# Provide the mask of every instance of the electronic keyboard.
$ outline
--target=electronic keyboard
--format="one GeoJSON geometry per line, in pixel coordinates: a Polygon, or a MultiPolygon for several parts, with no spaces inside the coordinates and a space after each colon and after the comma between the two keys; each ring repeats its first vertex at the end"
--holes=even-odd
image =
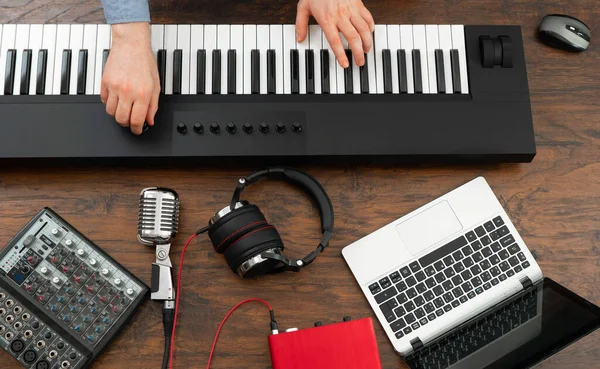
{"type": "Polygon", "coordinates": [[[151,25],[151,46],[157,60],[162,92],[155,124],[138,137],[106,115],[99,96],[103,70],[111,49],[111,31],[109,25],[75,24],[13,25],[0,25],[0,158],[2,162],[24,159],[96,160],[117,163],[127,160],[197,161],[203,163],[235,161],[287,163],[291,162],[448,163],[475,162],[484,163],[531,162],[536,152],[521,29],[517,26],[417,25],[375,25],[373,48],[365,56],[365,66],[354,64],[347,40],[341,38],[351,66],[341,69],[319,25],[311,25],[305,42],[297,42],[294,25],[151,25]]]}

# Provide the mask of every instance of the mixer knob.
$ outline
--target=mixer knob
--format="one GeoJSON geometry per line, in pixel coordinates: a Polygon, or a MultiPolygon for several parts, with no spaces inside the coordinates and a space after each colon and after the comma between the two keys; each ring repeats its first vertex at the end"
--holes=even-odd
{"type": "Polygon", "coordinates": [[[105,297],[104,295],[100,297],[100,301],[103,303],[106,303],[106,295],[105,297]]]}
{"type": "Polygon", "coordinates": [[[210,131],[213,133],[219,133],[220,129],[220,127],[218,123],[214,122],[210,125],[210,131]]]}
{"type": "Polygon", "coordinates": [[[259,131],[263,133],[265,133],[269,132],[269,126],[266,122],[262,122],[259,127],[259,131]]]}
{"type": "Polygon", "coordinates": [[[227,132],[232,134],[236,132],[236,125],[233,123],[231,122],[227,124],[226,128],[227,132]]]}
{"type": "Polygon", "coordinates": [[[59,254],[62,256],[66,256],[67,252],[67,250],[63,248],[63,249],[60,250],[59,254]]]}
{"type": "Polygon", "coordinates": [[[70,317],[68,315],[64,315],[62,319],[64,322],[68,322],[70,321],[70,317]]]}
{"type": "Polygon", "coordinates": [[[58,277],[54,277],[52,280],[52,281],[54,284],[58,284],[60,283],[60,279],[58,277]]]}
{"type": "Polygon", "coordinates": [[[82,297],[81,296],[78,300],[78,303],[82,305],[86,303],[86,299],[82,297]]]}
{"type": "Polygon", "coordinates": [[[97,262],[95,259],[91,259],[90,258],[89,263],[91,266],[95,266],[97,262]]]}
{"type": "Polygon", "coordinates": [[[94,292],[93,286],[88,286],[87,291],[89,292],[87,293],[93,294],[94,292]]]}
{"type": "MultiPolygon", "coordinates": [[[[75,360],[77,358],[77,354],[74,352],[72,352],[69,356],[69,357],[71,360],[75,360]]],[[[89,340],[89,337],[88,338],[89,340]]]]}
{"type": "Polygon", "coordinates": [[[102,328],[101,326],[97,326],[95,329],[96,334],[97,333],[101,333],[102,332],[102,328]]]}
{"type": "Polygon", "coordinates": [[[45,301],[45,297],[43,295],[39,295],[38,297],[38,301],[44,303],[45,301]]]}
{"type": "Polygon", "coordinates": [[[37,280],[37,276],[33,275],[30,277],[30,282],[35,283],[37,280]]]}
{"type": "Polygon", "coordinates": [[[62,304],[64,304],[66,302],[64,297],[63,296],[59,296],[57,299],[58,302],[62,304]]]}
{"type": "Polygon", "coordinates": [[[50,311],[52,312],[56,312],[58,310],[56,306],[55,305],[51,305],[50,307],[50,311]]]}
{"type": "Polygon", "coordinates": [[[112,309],[113,313],[118,314],[119,311],[118,306],[113,306],[112,309]]]}
{"type": "Polygon", "coordinates": [[[65,245],[70,248],[73,246],[73,241],[69,239],[68,238],[65,242],[65,245]]]}
{"type": "Polygon", "coordinates": [[[60,230],[55,228],[56,229],[52,229],[51,232],[53,236],[60,236],[61,233],[60,230]]]}
{"type": "Polygon", "coordinates": [[[106,276],[109,274],[109,270],[107,269],[103,269],[102,272],[103,275],[106,276]]]}
{"type": "Polygon", "coordinates": [[[114,280],[114,284],[117,286],[120,286],[122,283],[122,281],[118,278],[114,280]]]}
{"type": "Polygon", "coordinates": [[[300,133],[302,130],[302,125],[299,123],[298,122],[294,122],[291,127],[292,131],[296,133],[300,133]]]}
{"type": "Polygon", "coordinates": [[[96,307],[92,307],[90,310],[91,313],[95,315],[98,312],[96,307]]]}
{"type": "Polygon", "coordinates": [[[93,342],[94,341],[94,337],[91,335],[89,335],[88,334],[87,339],[89,342],[93,342]]]}
{"type": "Polygon", "coordinates": [[[82,249],[78,249],[77,253],[79,256],[83,256],[85,255],[85,251],[82,249]]]}
{"type": "Polygon", "coordinates": [[[76,313],[78,310],[76,306],[72,306],[71,305],[70,310],[72,313],[76,313]]]}
{"type": "Polygon", "coordinates": [[[278,122],[275,127],[277,132],[280,133],[284,133],[286,129],[285,125],[283,123],[279,122],[278,122]]]}
{"type": "Polygon", "coordinates": [[[253,131],[253,127],[252,124],[248,123],[245,123],[242,128],[244,132],[249,133],[251,133],[253,131]]]}
{"type": "Polygon", "coordinates": [[[75,326],[74,329],[75,331],[80,332],[81,330],[81,326],[79,325],[75,326]]]}
{"type": "Polygon", "coordinates": [[[29,256],[27,259],[27,261],[28,263],[33,265],[34,264],[37,262],[37,258],[36,258],[33,256],[29,256]]]}
{"type": "Polygon", "coordinates": [[[32,287],[30,284],[26,284],[25,286],[26,292],[27,290],[30,294],[31,293],[33,292],[32,287]]]}
{"type": "Polygon", "coordinates": [[[199,134],[203,133],[203,131],[204,129],[202,124],[198,122],[199,123],[195,123],[193,128],[194,132],[198,133],[199,134]]]}
{"type": "Polygon", "coordinates": [[[91,275],[91,271],[90,268],[86,267],[84,269],[84,274],[87,276],[91,275]]]}
{"type": "Polygon", "coordinates": [[[131,296],[132,295],[134,294],[134,290],[130,288],[126,290],[126,293],[131,296]]]}
{"type": "Polygon", "coordinates": [[[30,267],[26,265],[25,265],[20,268],[20,269],[23,274],[26,274],[30,272],[30,267]]]}
{"type": "Polygon", "coordinates": [[[71,287],[67,287],[65,290],[66,293],[70,295],[72,295],[74,292],[72,288],[71,287]]]}
{"type": "Polygon", "coordinates": [[[83,316],[82,319],[83,322],[85,323],[89,322],[89,317],[87,316],[83,316]]]}
{"type": "Polygon", "coordinates": [[[56,264],[57,262],[57,260],[55,256],[52,256],[50,259],[50,260],[52,264],[56,264]]]}
{"type": "Polygon", "coordinates": [[[56,289],[52,287],[48,287],[50,288],[47,288],[47,292],[52,295],[53,294],[56,292],[56,289]]]}
{"type": "Polygon", "coordinates": [[[45,275],[48,274],[48,269],[46,267],[42,267],[40,270],[41,273],[45,275]]]}
{"type": "Polygon", "coordinates": [[[181,122],[177,124],[177,132],[182,133],[180,134],[185,134],[187,131],[187,127],[185,123],[181,122]]]}
{"type": "Polygon", "coordinates": [[[81,283],[81,276],[77,276],[76,275],[75,280],[77,283],[81,283]]]}
{"type": "Polygon", "coordinates": [[[98,286],[99,285],[103,284],[104,281],[100,278],[96,278],[95,282],[98,286]]]}
{"type": "Polygon", "coordinates": [[[110,318],[108,317],[104,317],[103,319],[103,323],[105,324],[109,324],[110,322],[110,318]]]}
{"type": "Polygon", "coordinates": [[[63,266],[62,269],[63,273],[65,273],[65,274],[69,272],[69,268],[67,266],[63,266]]]}

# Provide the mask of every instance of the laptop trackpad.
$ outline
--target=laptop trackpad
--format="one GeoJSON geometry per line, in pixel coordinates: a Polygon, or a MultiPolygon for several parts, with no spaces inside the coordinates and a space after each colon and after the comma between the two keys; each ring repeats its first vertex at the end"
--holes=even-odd
{"type": "Polygon", "coordinates": [[[428,209],[397,225],[396,229],[401,239],[411,254],[415,255],[444,239],[459,231],[463,228],[457,217],[447,201],[444,201],[428,209]]]}

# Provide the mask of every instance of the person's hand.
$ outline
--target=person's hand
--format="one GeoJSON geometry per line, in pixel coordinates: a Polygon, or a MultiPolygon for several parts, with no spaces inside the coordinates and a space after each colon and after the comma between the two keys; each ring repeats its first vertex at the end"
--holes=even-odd
{"type": "Polygon", "coordinates": [[[113,25],[112,30],[113,39],[109,57],[106,63],[101,85],[101,98],[106,107],[106,112],[115,118],[122,127],[129,127],[134,134],[142,134],[144,122],[151,126],[154,125],[154,118],[158,108],[158,99],[160,92],[160,83],[156,61],[151,49],[150,36],[150,27],[148,23],[130,23],[113,25]]]}
{"type": "Polygon", "coordinates": [[[364,53],[368,53],[373,44],[374,18],[361,0],[300,0],[298,4],[296,23],[297,40],[301,42],[307,37],[309,17],[312,15],[320,25],[340,65],[345,68],[350,66],[340,36],[340,32],[344,35],[352,52],[354,61],[360,66],[364,65],[365,61],[364,53]]]}

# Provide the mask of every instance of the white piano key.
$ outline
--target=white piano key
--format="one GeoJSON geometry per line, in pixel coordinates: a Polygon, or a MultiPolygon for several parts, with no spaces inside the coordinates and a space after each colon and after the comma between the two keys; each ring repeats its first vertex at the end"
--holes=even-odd
{"type": "Polygon", "coordinates": [[[283,25],[270,25],[270,49],[275,50],[276,64],[275,62],[276,74],[276,94],[284,94],[284,82],[283,49],[283,25]]]}
{"type": "Polygon", "coordinates": [[[430,89],[428,67],[427,43],[425,27],[424,25],[413,25],[413,35],[414,49],[420,50],[423,93],[430,93],[430,89]]]}
{"type": "MultiPolygon", "coordinates": [[[[336,66],[337,82],[337,93],[341,94],[345,94],[345,85],[344,68],[342,68],[336,58],[334,58],[333,61],[334,62],[336,66]]],[[[342,43],[344,49],[348,49],[348,43],[344,36],[340,33],[340,36],[342,43]]],[[[353,64],[350,64],[349,68],[351,68],[353,64]]]]}
{"type": "Polygon", "coordinates": [[[387,29],[388,49],[390,49],[391,60],[392,82],[392,91],[395,95],[399,93],[399,75],[397,51],[401,48],[400,37],[400,30],[399,25],[388,25],[387,29]]]}
{"type": "Polygon", "coordinates": [[[40,49],[42,49],[43,33],[43,25],[39,24],[35,24],[30,27],[29,43],[28,48],[32,50],[31,70],[30,79],[29,91],[29,95],[36,95],[37,79],[37,70],[38,54],[40,49]]]}
{"type": "Polygon", "coordinates": [[[355,61],[353,57],[353,64],[352,62],[351,66],[353,69],[352,78],[353,76],[353,88],[354,94],[359,94],[361,93],[360,82],[360,68],[356,63],[356,59],[355,61]]]}
{"type": "Polygon", "coordinates": [[[270,35],[269,34],[269,25],[257,25],[257,47],[260,53],[260,94],[267,94],[268,90],[267,81],[267,51],[269,48],[270,35]]]}
{"type": "Polygon", "coordinates": [[[414,94],[414,84],[413,65],[412,61],[413,39],[413,34],[412,25],[401,25],[400,27],[401,49],[404,49],[406,54],[407,83],[407,93],[414,94]]]}
{"type": "Polygon", "coordinates": [[[68,49],[70,44],[70,25],[65,24],[61,24],[57,26],[56,48],[55,53],[54,68],[54,72],[52,94],[55,95],[60,95],[62,68],[63,51],[68,49]]]}
{"type": "Polygon", "coordinates": [[[302,42],[297,42],[297,46],[299,57],[299,94],[306,94],[306,61],[305,52],[309,47],[309,40],[307,36],[302,42]]]}
{"type": "MultiPolygon", "coordinates": [[[[15,45],[16,55],[16,60],[14,76],[13,95],[20,95],[21,77],[21,69],[23,57],[23,51],[28,48],[29,34],[29,30],[30,26],[26,24],[18,24],[16,31],[15,45]]],[[[0,66],[5,68],[5,64],[0,66]]],[[[1,87],[5,87],[3,83],[1,87]]]]}
{"type": "Polygon", "coordinates": [[[376,70],[375,53],[375,46],[374,43],[367,55],[368,70],[369,86],[369,94],[376,94],[377,92],[376,70]]]}
{"type": "Polygon", "coordinates": [[[469,94],[469,86],[467,65],[464,29],[464,25],[452,25],[452,41],[453,49],[457,49],[459,54],[459,62],[461,82],[461,86],[462,94],[469,94]]]}
{"type": "Polygon", "coordinates": [[[182,54],[181,91],[181,95],[186,95],[190,93],[190,55],[191,39],[190,41],[191,33],[191,25],[178,25],[177,48],[182,50],[182,54]]]}
{"type": "Polygon", "coordinates": [[[166,53],[166,64],[165,87],[165,95],[172,95],[173,91],[174,70],[173,65],[174,56],[174,52],[177,47],[177,25],[166,25],[164,35],[164,42],[166,53]]]}
{"type": "Polygon", "coordinates": [[[283,70],[284,78],[284,94],[291,94],[291,58],[290,51],[296,48],[296,40],[295,25],[285,24],[287,25],[283,25],[283,32],[284,72],[283,70]]]}
{"type": "Polygon", "coordinates": [[[155,58],[157,57],[157,54],[159,50],[164,49],[164,25],[152,25],[151,28],[151,45],[155,58]]]}
{"type": "Polygon", "coordinates": [[[452,36],[451,29],[450,25],[439,25],[439,37],[440,47],[443,51],[446,92],[446,93],[451,94],[453,93],[452,72],[451,64],[450,51],[452,48],[452,36]]]}
{"type": "MultiPolygon", "coordinates": [[[[329,70],[330,94],[337,94],[337,61],[334,52],[331,48],[327,39],[324,33],[323,33],[322,37],[323,49],[328,51],[329,55],[329,70]]],[[[323,85],[322,88],[323,90],[323,85]]]]}
{"type": "MultiPolygon", "coordinates": [[[[95,74],[94,77],[94,95],[101,95],[101,84],[103,72],[103,52],[110,48],[111,29],[109,25],[98,25],[97,35],[96,52],[95,74]]],[[[44,37],[46,31],[44,29],[44,37]]],[[[50,54],[49,57],[50,60],[50,54]]]]}
{"type": "Polygon", "coordinates": [[[69,48],[72,51],[70,83],[69,92],[70,95],[76,95],[77,93],[78,70],[79,64],[79,52],[83,45],[84,31],[84,27],[81,23],[76,25],[71,25],[70,34],[70,41],[69,48]]]}
{"type": "Polygon", "coordinates": [[[251,94],[251,51],[256,49],[256,25],[244,25],[244,44],[243,67],[244,73],[243,71],[244,84],[243,88],[244,94],[251,94]]]}
{"type": "Polygon", "coordinates": [[[236,51],[236,94],[243,94],[244,79],[243,76],[244,71],[243,66],[244,57],[243,42],[244,42],[243,27],[242,25],[232,25],[230,32],[230,48],[236,51]]]}
{"type": "Polygon", "coordinates": [[[206,25],[204,28],[204,47],[206,51],[206,75],[205,84],[206,82],[205,93],[208,94],[212,94],[212,64],[212,53],[217,47],[217,25],[206,25]]]}
{"type": "Polygon", "coordinates": [[[382,94],[384,93],[383,61],[383,50],[388,48],[387,27],[384,25],[375,25],[374,37],[375,55],[376,84],[376,89],[377,93],[382,94]]]}
{"type": "Polygon", "coordinates": [[[313,49],[314,59],[314,74],[315,94],[321,94],[322,90],[321,85],[321,61],[320,54],[322,47],[322,40],[323,36],[321,27],[318,25],[309,25],[309,46],[312,51],[313,49]]]}
{"type": "Polygon", "coordinates": [[[83,49],[87,50],[88,54],[87,67],[86,85],[86,89],[85,94],[90,95],[94,94],[95,73],[97,32],[98,26],[90,24],[86,24],[84,27],[83,49]]]}
{"type": "Polygon", "coordinates": [[[191,25],[191,37],[190,60],[190,76],[189,78],[190,94],[197,94],[197,51],[204,49],[204,25],[191,25]]]}
{"type": "Polygon", "coordinates": [[[230,47],[230,25],[217,25],[217,49],[221,50],[221,94],[227,94],[227,85],[228,75],[227,71],[228,59],[227,54],[230,47]]]}
{"type": "Polygon", "coordinates": [[[437,25],[427,25],[426,28],[427,55],[428,64],[428,75],[429,79],[430,93],[438,93],[437,80],[437,72],[435,58],[435,50],[439,48],[439,31],[437,25]]]}
{"type": "Polygon", "coordinates": [[[8,50],[14,49],[16,34],[16,25],[12,24],[6,24],[3,28],[2,35],[2,39],[0,47],[0,95],[4,95],[5,69],[6,69],[7,57],[8,50]]]}
{"type": "MultiPolygon", "coordinates": [[[[45,95],[51,95],[53,91],[54,65],[56,50],[56,45],[57,25],[45,24],[43,28],[43,37],[42,48],[47,50],[47,61],[46,72],[45,91],[45,95]]],[[[100,93],[98,88],[98,94],[100,93]]]]}

